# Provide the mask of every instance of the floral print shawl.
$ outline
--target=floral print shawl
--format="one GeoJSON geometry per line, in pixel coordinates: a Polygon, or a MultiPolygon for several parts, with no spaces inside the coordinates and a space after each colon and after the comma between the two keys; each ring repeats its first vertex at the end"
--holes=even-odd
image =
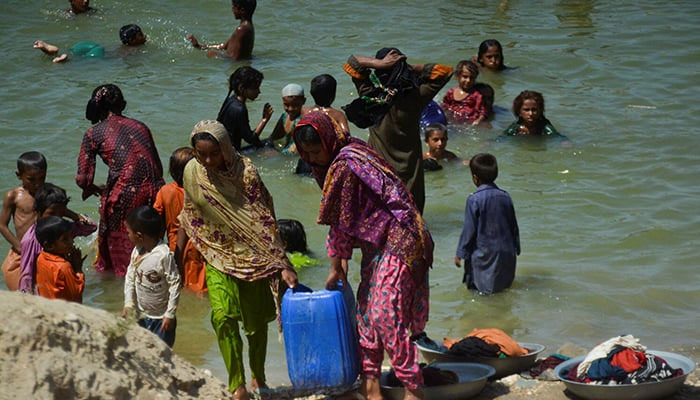
{"type": "MultiPolygon", "coordinates": [[[[410,267],[428,267],[432,266],[433,242],[424,220],[417,209],[407,188],[387,163],[362,140],[350,137],[348,133],[336,129],[329,117],[322,113],[314,112],[304,115],[296,125],[296,129],[306,125],[312,126],[320,136],[323,147],[332,157],[332,162],[328,168],[313,166],[313,171],[317,181],[323,190],[318,220],[319,224],[329,225],[355,238],[383,248],[399,258],[410,267]]],[[[308,157],[297,142],[297,148],[301,157],[309,163],[308,157]]]]}
{"type": "MultiPolygon", "coordinates": [[[[218,171],[208,170],[195,158],[188,163],[183,174],[185,196],[183,209],[179,217],[180,224],[206,261],[220,271],[246,281],[255,281],[267,277],[279,284],[279,271],[292,267],[286,256],[284,246],[278,234],[272,199],[250,159],[242,156],[232,148],[226,129],[218,121],[202,121],[195,126],[190,138],[201,132],[208,132],[218,141],[226,164],[226,169],[218,171]]],[[[273,293],[277,294],[277,288],[273,288],[273,293]]]]}

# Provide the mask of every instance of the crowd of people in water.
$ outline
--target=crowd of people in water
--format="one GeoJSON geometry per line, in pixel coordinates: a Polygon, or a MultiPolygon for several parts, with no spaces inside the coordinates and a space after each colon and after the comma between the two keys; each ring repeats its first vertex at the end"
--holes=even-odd
{"type": "MultiPolygon", "coordinates": [[[[489,125],[494,116],[494,90],[486,83],[476,82],[481,71],[505,72],[502,44],[492,39],[482,42],[475,57],[458,62],[455,68],[437,63],[411,64],[398,48],[382,48],[373,56],[351,55],[342,67],[357,88],[358,98],[341,109],[333,107],[337,82],[329,73],[316,76],[310,82],[311,105],[301,84],[290,83],[281,90],[282,112],[268,138],[260,139],[274,112],[267,102],[258,123],[252,128],[246,102],[258,98],[264,73],[250,66],[239,67],[230,75],[228,92],[215,120],[204,119],[193,126],[187,146],[174,150],[168,163],[172,182],[166,185],[158,151],[147,124],[123,115],[127,103],[121,89],[110,83],[94,88],[84,114],[94,125],[83,134],[75,180],[84,201],[94,195],[100,198],[99,223],[69,210],[66,190],[45,181],[48,161],[39,151],[27,151],[18,158],[16,175],[22,184],[6,193],[0,217],[0,231],[12,248],[1,266],[8,289],[81,303],[85,282],[83,267],[85,258],[72,239],[97,231],[98,248],[94,269],[125,276],[123,316],[135,315],[139,323],[173,346],[177,324],[176,311],[181,288],[207,292],[211,305],[211,320],[229,376],[228,385],[236,399],[249,399],[249,391],[266,387],[265,364],[268,324],[280,316],[280,293],[298,283],[293,255],[307,250],[303,225],[297,220],[276,220],[272,195],[267,189],[253,162],[242,153],[268,147],[299,158],[295,173],[311,175],[321,189],[317,223],[329,226],[326,245],[330,268],[325,286],[330,289],[346,279],[353,248],[361,248],[361,277],[357,292],[357,328],[361,367],[360,397],[371,399],[381,398],[378,383],[385,351],[409,399],[423,398],[422,376],[412,335],[422,333],[429,315],[428,274],[433,262],[433,241],[422,213],[425,203],[424,171],[460,158],[446,148],[451,125],[489,125]],[[456,83],[443,97],[439,106],[448,119],[421,125],[421,113],[454,75],[456,83]],[[243,363],[241,330],[248,340],[251,381],[247,389],[243,363]],[[97,156],[108,166],[106,183],[95,182],[97,156]],[[350,123],[369,131],[368,142],[350,136],[350,123]]],[[[455,253],[455,266],[463,268],[466,287],[485,293],[499,292],[511,286],[520,249],[519,232],[513,203],[508,193],[495,185],[499,167],[495,155],[480,153],[463,162],[469,166],[476,191],[467,197],[463,227],[455,253]]],[[[203,45],[192,34],[187,37],[193,47],[236,60],[250,58],[253,51],[255,0],[232,0],[233,15],[241,22],[226,42],[203,45]]],[[[514,99],[512,111],[516,119],[503,133],[512,136],[559,136],[544,114],[544,97],[536,91],[524,90],[514,99]]],[[[62,55],[58,47],[39,40],[33,45],[59,62],[86,57],[100,57],[105,49],[93,42],[81,42],[62,55]]],[[[137,25],[122,26],[119,35],[124,47],[143,46],[147,37],[137,25]]],[[[70,0],[71,14],[95,13],[87,0],[70,0]]]]}

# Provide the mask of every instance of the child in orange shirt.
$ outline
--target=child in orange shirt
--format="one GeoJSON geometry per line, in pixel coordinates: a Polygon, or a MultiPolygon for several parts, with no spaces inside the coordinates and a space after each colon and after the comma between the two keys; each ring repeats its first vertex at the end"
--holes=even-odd
{"type": "MultiPolygon", "coordinates": [[[[169,247],[171,251],[175,251],[179,222],[177,218],[183,207],[184,202],[183,173],[185,166],[194,156],[193,148],[183,147],[175,150],[170,157],[169,172],[174,182],[163,186],[157,194],[153,207],[164,217],[165,221],[169,247]]],[[[207,291],[206,284],[205,264],[203,259],[192,243],[188,241],[180,265],[183,270],[180,271],[183,278],[184,287],[199,292],[207,291]]]]}
{"type": "Polygon", "coordinates": [[[81,303],[85,280],[82,270],[82,266],[84,259],[79,249],[75,248],[71,232],[73,225],[70,221],[54,216],[49,216],[38,221],[36,227],[36,236],[43,249],[36,261],[37,269],[37,283],[39,295],[46,298],[63,300],[81,303]]]}

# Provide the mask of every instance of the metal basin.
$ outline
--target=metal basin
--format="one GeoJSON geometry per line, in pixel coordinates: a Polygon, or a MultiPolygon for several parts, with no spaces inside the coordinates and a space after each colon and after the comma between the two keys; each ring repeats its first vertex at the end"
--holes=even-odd
{"type": "Polygon", "coordinates": [[[528,354],[522,356],[516,357],[497,358],[491,357],[462,357],[450,355],[445,353],[423,347],[417,344],[417,346],[426,362],[453,362],[457,363],[472,362],[490,365],[495,369],[495,373],[491,379],[497,379],[529,369],[535,362],[537,355],[545,349],[545,346],[539,344],[518,342],[520,346],[529,350],[528,354]]]}
{"type": "Polygon", "coordinates": [[[637,384],[607,385],[598,385],[576,382],[565,379],[571,368],[582,361],[586,356],[577,357],[566,361],[557,366],[554,371],[556,377],[563,382],[570,392],[584,399],[599,400],[650,400],[666,398],[680,389],[686,378],[695,368],[695,362],[687,357],[674,353],[652,350],[646,351],[665,359],[672,368],[682,368],[684,375],[657,382],[649,382],[637,384]]]}
{"type": "MultiPolygon", "coordinates": [[[[488,365],[473,363],[432,363],[431,366],[444,370],[448,370],[457,374],[459,379],[458,383],[448,385],[428,387],[424,387],[423,390],[426,400],[447,400],[466,399],[477,395],[484,387],[488,378],[495,373],[494,368],[488,365]]],[[[386,382],[389,372],[384,372],[380,378],[381,390],[383,396],[388,400],[401,400],[404,396],[404,388],[387,386],[386,382]]]]}

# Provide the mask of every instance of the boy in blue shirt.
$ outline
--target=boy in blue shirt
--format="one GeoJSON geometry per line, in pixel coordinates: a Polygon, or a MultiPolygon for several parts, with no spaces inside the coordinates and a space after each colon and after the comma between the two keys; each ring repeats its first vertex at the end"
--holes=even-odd
{"type": "Polygon", "coordinates": [[[468,197],[466,205],[464,225],[460,238],[454,263],[459,269],[463,258],[465,270],[463,281],[469,289],[474,289],[484,293],[495,293],[510,287],[514,279],[516,264],[516,256],[520,254],[519,231],[512,201],[508,193],[498,188],[494,182],[498,174],[497,160],[492,154],[480,153],[471,158],[469,164],[472,174],[473,183],[477,186],[477,190],[468,197]]]}

